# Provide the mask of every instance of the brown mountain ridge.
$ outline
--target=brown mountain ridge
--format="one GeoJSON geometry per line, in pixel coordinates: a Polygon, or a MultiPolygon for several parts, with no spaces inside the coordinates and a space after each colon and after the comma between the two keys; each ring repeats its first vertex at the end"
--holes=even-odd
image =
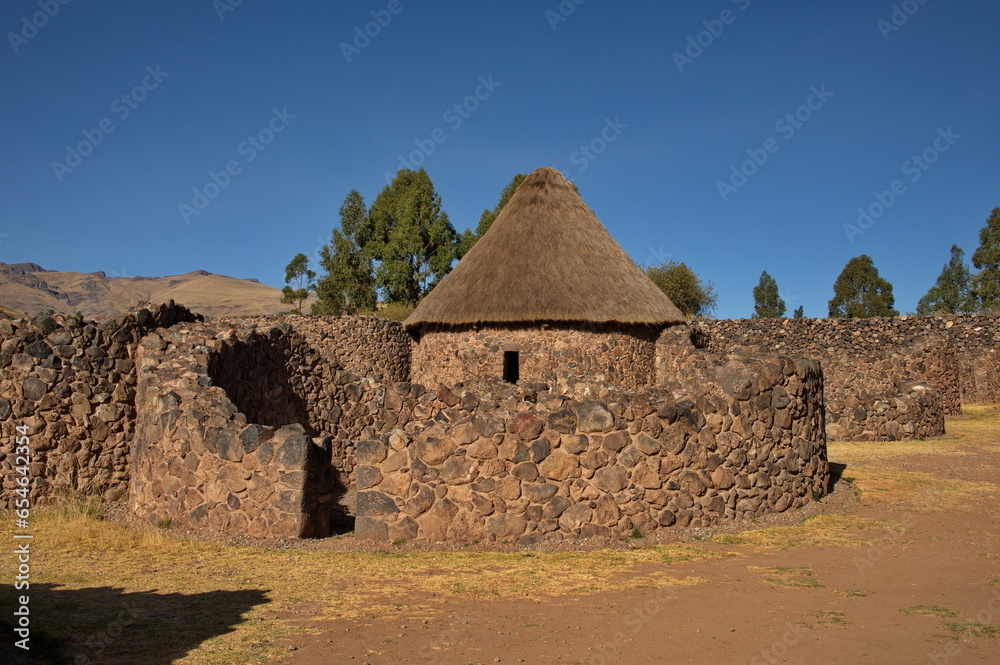
{"type": "Polygon", "coordinates": [[[123,313],[140,303],[158,303],[172,300],[206,316],[239,316],[279,314],[290,311],[290,305],[281,303],[280,289],[261,284],[257,279],[241,279],[199,270],[184,274],[161,277],[108,277],[104,272],[84,273],[47,270],[34,263],[0,264],[0,309],[26,313],[32,316],[47,310],[68,315],[80,312],[87,318],[103,315],[110,316],[123,313]]]}

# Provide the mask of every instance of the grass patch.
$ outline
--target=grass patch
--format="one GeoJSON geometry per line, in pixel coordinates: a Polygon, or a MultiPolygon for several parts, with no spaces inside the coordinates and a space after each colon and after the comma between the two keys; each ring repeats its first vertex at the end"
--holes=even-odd
{"type": "Polygon", "coordinates": [[[858,590],[845,589],[843,590],[833,590],[836,594],[848,597],[868,597],[869,593],[858,590]]]}
{"type": "Polygon", "coordinates": [[[946,419],[946,427],[949,433],[959,436],[968,444],[982,446],[993,449],[1000,448],[1000,440],[997,436],[998,426],[1000,422],[1000,411],[996,405],[970,404],[964,404],[962,407],[964,416],[959,419],[946,419]]]}
{"type": "Polygon", "coordinates": [[[844,613],[837,611],[817,611],[809,615],[818,618],[817,625],[850,625],[852,622],[847,621],[844,613]]]}
{"type": "Polygon", "coordinates": [[[651,551],[656,554],[658,558],[658,562],[669,564],[673,564],[694,561],[699,561],[722,557],[736,556],[736,553],[718,553],[709,551],[696,546],[686,545],[668,545],[651,548],[651,551]]]}
{"type": "Polygon", "coordinates": [[[719,534],[707,539],[711,542],[733,545],[748,545],[762,548],[783,550],[792,548],[822,545],[845,547],[856,547],[870,544],[883,537],[886,532],[901,532],[902,528],[896,524],[864,518],[834,514],[812,516],[807,518],[799,525],[770,527],[731,534],[719,534]]]}
{"type": "Polygon", "coordinates": [[[953,618],[959,616],[958,612],[943,607],[930,605],[916,605],[909,607],[899,610],[902,614],[927,616],[934,616],[942,618],[953,618]]]}
{"type": "Polygon", "coordinates": [[[940,478],[924,472],[901,471],[872,465],[867,465],[858,469],[858,476],[854,484],[858,491],[860,502],[870,505],[885,505],[900,508],[922,511],[957,510],[966,507],[971,499],[998,491],[997,486],[992,483],[940,478]]]}
{"type": "Polygon", "coordinates": [[[946,630],[957,635],[971,637],[985,637],[993,639],[1000,639],[1000,628],[993,626],[976,623],[959,623],[945,622],[943,625],[946,630]]]}
{"type": "MultiPolygon", "coordinates": [[[[58,661],[60,654],[90,654],[90,661],[110,665],[140,663],[142,654],[154,652],[184,665],[238,665],[264,663],[287,656],[279,641],[314,629],[300,621],[312,617],[374,618],[380,616],[430,617],[450,598],[481,599],[570,596],[613,590],[693,585],[702,579],[670,575],[669,564],[727,556],[688,545],[670,545],[623,551],[504,553],[494,552],[420,552],[388,551],[375,554],[233,547],[193,540],[151,524],[128,526],[104,522],[102,504],[89,499],[33,512],[32,612],[44,617],[50,646],[47,655],[58,661]]],[[[9,542],[14,528],[13,516],[0,517],[0,536],[9,542]]],[[[13,587],[0,587],[0,605],[13,606],[13,587]]],[[[12,557],[0,560],[0,575],[13,578],[12,557]]]]}
{"type": "MultiPolygon", "coordinates": [[[[828,442],[828,458],[832,461],[851,465],[868,461],[875,461],[899,457],[911,457],[921,455],[944,456],[964,456],[974,454],[968,448],[968,442],[956,437],[952,437],[945,439],[915,440],[880,442],[828,442]]],[[[950,433],[952,429],[950,425],[946,427],[950,433]]]]}
{"type": "Polygon", "coordinates": [[[996,577],[989,580],[987,583],[990,586],[1000,586],[1000,577],[996,577]]]}
{"type": "Polygon", "coordinates": [[[766,582],[782,588],[826,588],[822,584],[815,580],[813,571],[807,567],[774,567],[766,568],[751,566],[750,570],[764,573],[766,582]]]}

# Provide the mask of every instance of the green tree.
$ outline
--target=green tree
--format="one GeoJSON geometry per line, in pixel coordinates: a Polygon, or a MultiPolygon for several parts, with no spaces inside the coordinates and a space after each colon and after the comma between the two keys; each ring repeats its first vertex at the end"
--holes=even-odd
{"type": "Polygon", "coordinates": [[[980,244],[972,256],[972,263],[979,271],[973,279],[973,289],[974,296],[978,302],[978,309],[985,312],[1000,311],[1000,208],[994,208],[985,226],[980,232],[979,236],[980,244]]]}
{"type": "Polygon", "coordinates": [[[517,173],[501,193],[498,204],[491,210],[484,209],[479,222],[475,231],[468,229],[462,233],[459,243],[457,252],[458,258],[462,258],[468,251],[489,229],[504,207],[513,195],[517,188],[528,175],[517,173]]]}
{"type": "Polygon", "coordinates": [[[793,315],[795,319],[800,319],[805,318],[804,311],[804,306],[800,306],[794,310],[794,315],[793,315]]]}
{"type": "Polygon", "coordinates": [[[850,259],[834,284],[834,298],[829,301],[829,316],[836,318],[862,318],[882,316],[898,316],[899,312],[894,307],[894,298],[891,284],[880,277],[877,269],[869,256],[863,255],[850,259]]]}
{"type": "Polygon", "coordinates": [[[341,220],[340,227],[333,230],[331,242],[320,250],[320,264],[326,272],[317,283],[316,288],[318,300],[311,309],[314,315],[340,315],[375,311],[377,297],[374,280],[372,259],[364,250],[372,236],[372,227],[363,197],[357,190],[351,190],[339,210],[341,220]]]}
{"type": "Polygon", "coordinates": [[[779,318],[784,316],[786,312],[786,304],[780,296],[777,283],[767,272],[763,270],[758,284],[753,290],[755,310],[751,318],[779,318]]]}
{"type": "Polygon", "coordinates": [[[670,260],[669,262],[645,267],[644,272],[670,299],[687,317],[707,317],[713,314],[717,305],[717,295],[713,283],[702,279],[685,264],[670,260]]]}
{"type": "Polygon", "coordinates": [[[308,265],[309,261],[305,254],[299,252],[285,268],[285,281],[287,285],[282,290],[282,303],[295,304],[294,312],[301,315],[304,303],[309,295],[309,291],[316,286],[312,283],[316,276],[315,272],[309,269],[308,265]],[[289,284],[294,284],[294,287],[289,284]]]}
{"type": "Polygon", "coordinates": [[[375,285],[382,290],[385,302],[396,302],[414,305],[448,273],[456,256],[458,237],[446,214],[441,211],[441,200],[425,170],[414,171],[402,168],[397,174],[390,185],[386,186],[372,204],[369,215],[372,226],[372,237],[363,249],[378,262],[375,272],[375,285]]]}
{"type": "Polygon", "coordinates": [[[923,315],[938,314],[950,314],[975,311],[976,307],[975,299],[972,295],[972,275],[964,260],[964,251],[956,245],[952,245],[950,261],[945,265],[936,282],[920,300],[917,306],[917,314],[923,315]]]}

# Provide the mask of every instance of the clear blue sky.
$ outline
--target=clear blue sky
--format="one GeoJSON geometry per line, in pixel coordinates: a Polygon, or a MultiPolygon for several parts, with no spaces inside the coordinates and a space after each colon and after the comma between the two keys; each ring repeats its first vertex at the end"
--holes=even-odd
{"type": "Polygon", "coordinates": [[[1000,38],[1000,3],[983,0],[908,0],[893,24],[893,2],[718,0],[714,2],[424,2],[413,0],[359,2],[195,0],[157,3],[68,1],[7,0],[0,9],[2,104],[0,108],[0,262],[33,261],[51,269],[127,275],[169,275],[200,269],[282,285],[284,265],[299,251],[313,256],[338,221],[337,208],[353,187],[371,202],[400,161],[424,145],[423,161],[457,230],[474,225],[515,173],[551,165],[571,178],[613,236],[640,264],[669,258],[685,262],[719,289],[719,318],[745,317],[753,311],[751,290],[764,269],[776,278],[790,309],[802,304],[808,316],[825,316],[835,278],[851,256],[867,253],[895,288],[898,309],[911,312],[946,262],[952,242],[971,254],[990,210],[1000,205],[1000,38]],[[852,243],[844,229],[896,182],[899,195],[852,243]],[[180,209],[231,163],[234,173],[203,210],[185,219],[180,209]],[[751,156],[768,159],[744,183],[731,172],[751,156]],[[370,43],[345,55],[344,48],[375,17],[387,25],[369,24],[370,43]],[[719,180],[741,185],[722,196],[719,180]],[[934,164],[907,163],[926,152],[934,164]],[[86,157],[66,156],[81,141],[86,157]],[[460,114],[452,108],[479,93],[460,114]]]}

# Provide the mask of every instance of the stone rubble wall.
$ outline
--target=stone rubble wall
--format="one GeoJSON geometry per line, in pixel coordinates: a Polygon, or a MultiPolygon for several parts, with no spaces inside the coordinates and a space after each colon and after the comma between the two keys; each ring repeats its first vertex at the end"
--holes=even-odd
{"type": "Polygon", "coordinates": [[[898,357],[903,382],[922,372],[931,387],[941,393],[946,413],[952,415],[960,414],[960,403],[1000,403],[1000,313],[857,319],[759,319],[700,321],[695,326],[698,345],[715,352],[725,352],[740,346],[750,347],[759,352],[796,354],[823,359],[828,372],[834,364],[850,360],[860,361],[884,357],[898,357]],[[924,346],[942,347],[939,359],[930,359],[924,346]],[[930,367],[922,370],[919,363],[930,361],[930,367]]]}
{"type": "MultiPolygon", "coordinates": [[[[824,367],[827,437],[832,440],[885,441],[941,436],[945,433],[944,416],[961,414],[961,401],[970,395],[962,388],[963,364],[961,353],[974,353],[982,367],[996,369],[996,356],[988,345],[993,336],[984,334],[984,323],[995,322],[995,317],[974,315],[964,322],[941,320],[948,317],[901,317],[897,319],[873,319],[700,321],[690,329],[691,341],[704,352],[714,354],[739,351],[745,354],[792,353],[819,359],[824,367]],[[955,331],[957,342],[946,331],[955,331]]],[[[683,352],[687,342],[665,331],[658,344],[657,372],[659,381],[680,375],[669,359],[683,352]]],[[[977,392],[989,384],[980,380],[977,392]]]]}
{"type": "MultiPolygon", "coordinates": [[[[61,316],[40,316],[30,320],[0,321],[0,439],[13,442],[17,425],[27,425],[31,451],[32,498],[42,502],[58,495],[103,493],[112,500],[122,497],[127,488],[129,459],[135,424],[135,351],[139,340],[153,330],[201,317],[171,302],[154,308],[139,310],[127,315],[88,322],[61,316]]],[[[12,507],[15,494],[12,447],[3,446],[0,450],[0,507],[12,507]]]]}
{"type": "Polygon", "coordinates": [[[385,383],[409,380],[412,339],[398,321],[366,316],[322,317],[288,315],[212,319],[219,323],[240,326],[254,325],[269,326],[288,324],[305,339],[309,346],[323,358],[359,376],[370,376],[385,383]]]}
{"type": "Polygon", "coordinates": [[[337,496],[347,491],[333,462],[334,442],[330,437],[311,437],[299,420],[304,383],[294,370],[305,368],[325,377],[336,371],[293,353],[304,346],[302,338],[285,325],[259,329],[252,325],[239,330],[200,325],[179,326],[146,336],[141,345],[138,364],[137,428],[131,467],[129,506],[138,515],[153,521],[170,520],[172,525],[236,531],[258,537],[321,537],[329,534],[337,496]],[[251,389],[238,393],[245,407],[266,423],[249,421],[222,387],[212,380],[221,373],[235,387],[251,389]],[[258,400],[251,397],[254,388],[258,389],[258,400]]]}
{"type": "Polygon", "coordinates": [[[475,379],[502,380],[504,351],[518,351],[520,363],[520,380],[530,382],[553,382],[564,376],[618,385],[628,389],[635,389],[652,383],[656,341],[659,331],[643,326],[578,326],[553,323],[512,328],[497,326],[428,327],[419,333],[420,341],[413,347],[411,380],[427,386],[448,385],[475,379]]]}
{"type": "Polygon", "coordinates": [[[668,526],[699,526],[787,510],[826,493],[828,480],[822,401],[822,371],[816,361],[787,358],[713,360],[701,355],[700,380],[671,388],[631,393],[595,384],[570,385],[572,396],[538,387],[523,395],[511,387],[493,397],[474,396],[461,386],[432,393],[410,385],[403,402],[414,399],[436,414],[431,421],[422,418],[357,444],[357,537],[379,540],[468,541],[533,543],[543,539],[596,536],[627,537],[636,529],[644,534],[668,526]]]}

